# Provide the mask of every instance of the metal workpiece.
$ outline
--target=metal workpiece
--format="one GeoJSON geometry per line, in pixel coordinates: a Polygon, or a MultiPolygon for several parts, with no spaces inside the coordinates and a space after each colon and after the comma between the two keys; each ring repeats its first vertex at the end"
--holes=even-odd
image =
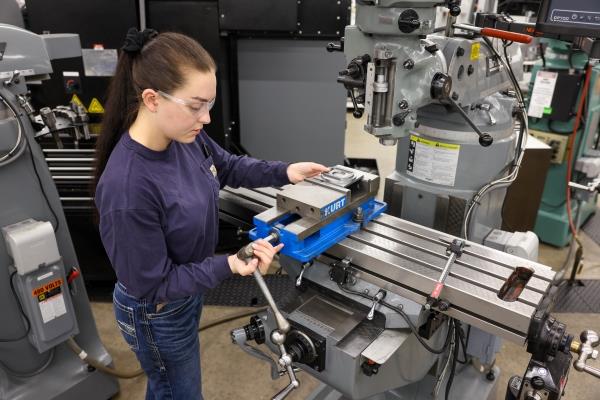
{"type": "Polygon", "coordinates": [[[292,213],[307,219],[322,221],[333,218],[345,209],[376,195],[379,187],[379,176],[338,165],[334,167],[328,172],[316,177],[307,179],[297,184],[284,186],[276,195],[276,209],[269,213],[256,215],[256,218],[267,223],[287,213],[292,213]]]}
{"type": "Polygon", "coordinates": [[[326,210],[326,206],[337,203],[345,205],[349,203],[350,191],[342,188],[329,188],[321,186],[311,185],[304,182],[286,187],[277,197],[277,208],[280,213],[294,213],[305,218],[309,218],[320,221],[327,217],[326,210]]]}

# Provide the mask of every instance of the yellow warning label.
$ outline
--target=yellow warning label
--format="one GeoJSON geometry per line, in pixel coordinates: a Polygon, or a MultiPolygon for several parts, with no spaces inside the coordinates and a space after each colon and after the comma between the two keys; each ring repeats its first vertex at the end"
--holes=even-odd
{"type": "Polygon", "coordinates": [[[460,145],[440,142],[426,139],[413,135],[411,135],[409,140],[419,143],[423,144],[427,146],[447,149],[452,150],[460,150],[460,145]]]}
{"type": "Polygon", "coordinates": [[[479,59],[480,51],[480,43],[473,43],[471,47],[471,52],[470,59],[471,61],[475,61],[479,59]]]}
{"type": "Polygon", "coordinates": [[[104,113],[104,109],[100,102],[97,98],[93,98],[88,108],[88,112],[91,113],[101,114],[104,113]]]}
{"type": "Polygon", "coordinates": [[[87,110],[85,106],[76,94],[73,94],[73,95],[71,99],[71,103],[75,103],[76,104],[83,107],[87,113],[87,110]]]}

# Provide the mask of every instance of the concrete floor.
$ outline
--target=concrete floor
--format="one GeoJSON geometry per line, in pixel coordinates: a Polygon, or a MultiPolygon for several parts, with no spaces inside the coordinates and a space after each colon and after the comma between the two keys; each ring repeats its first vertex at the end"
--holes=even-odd
{"type": "MultiPolygon", "coordinates": [[[[270,370],[266,363],[257,360],[245,354],[230,342],[229,331],[248,322],[248,317],[212,328],[200,334],[203,377],[203,392],[206,399],[268,399],[286,384],[286,376],[276,381],[270,380],[270,370]]],[[[349,117],[345,153],[347,157],[377,158],[382,177],[388,174],[394,169],[396,147],[382,147],[372,136],[362,132],[362,122],[349,117]]],[[[92,308],[102,340],[114,359],[116,366],[127,369],[133,369],[138,367],[137,361],[124,342],[117,328],[110,303],[93,303],[92,308]]],[[[498,356],[496,364],[501,368],[497,393],[497,400],[504,399],[508,378],[513,375],[522,375],[529,360],[529,355],[521,346],[505,342],[498,356]]],[[[590,400],[599,398],[600,382],[588,375],[576,372],[572,368],[564,399],[570,400],[590,400]]],[[[600,279],[600,247],[582,234],[585,248],[584,268],[579,278],[584,279],[600,279]]],[[[570,332],[577,334],[584,329],[600,329],[600,317],[596,314],[556,314],[557,318],[568,326],[570,332]]],[[[144,398],[146,380],[144,376],[130,380],[121,380],[121,394],[116,399],[138,400],[144,398]]],[[[568,249],[557,249],[543,244],[540,249],[540,261],[557,269],[562,265],[568,249]]],[[[320,383],[305,373],[300,373],[301,387],[287,398],[292,399],[305,399],[320,383]]],[[[210,321],[244,309],[240,308],[206,306],[203,313],[203,322],[210,321]]]]}

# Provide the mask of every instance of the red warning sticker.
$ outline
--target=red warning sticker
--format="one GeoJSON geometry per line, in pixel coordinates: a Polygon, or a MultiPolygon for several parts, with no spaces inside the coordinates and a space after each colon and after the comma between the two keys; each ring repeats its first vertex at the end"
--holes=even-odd
{"type": "Polygon", "coordinates": [[[53,291],[58,288],[63,284],[63,280],[61,279],[57,279],[33,290],[32,293],[33,297],[39,298],[40,295],[44,295],[48,293],[53,291]]]}

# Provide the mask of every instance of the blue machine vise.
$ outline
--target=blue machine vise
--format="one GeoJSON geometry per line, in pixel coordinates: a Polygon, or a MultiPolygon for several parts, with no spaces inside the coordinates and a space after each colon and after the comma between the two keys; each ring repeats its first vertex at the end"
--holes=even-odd
{"type": "Polygon", "coordinates": [[[280,252],[301,262],[308,262],[363,226],[386,210],[387,205],[374,199],[379,187],[379,176],[342,166],[334,166],[329,172],[293,185],[284,186],[277,195],[276,206],[254,217],[255,228],[249,232],[251,240],[264,238],[276,231],[280,242],[285,245],[280,252]]]}

